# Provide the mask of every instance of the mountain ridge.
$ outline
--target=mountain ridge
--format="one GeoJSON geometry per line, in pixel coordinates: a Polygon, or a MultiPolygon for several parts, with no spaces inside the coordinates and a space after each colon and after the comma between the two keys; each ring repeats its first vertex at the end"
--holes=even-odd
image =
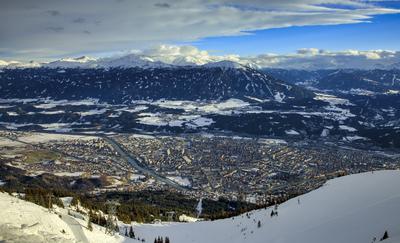
{"type": "Polygon", "coordinates": [[[48,68],[16,69],[7,69],[0,73],[0,95],[4,98],[40,98],[65,99],[69,100],[78,99],[94,98],[113,103],[128,103],[134,100],[156,100],[160,99],[183,100],[223,100],[234,98],[252,97],[263,100],[267,99],[281,102],[287,99],[297,100],[314,97],[313,92],[304,89],[284,82],[254,69],[230,62],[220,62],[210,67],[198,66],[194,67],[188,66],[178,68],[172,67],[138,68],[124,68],[90,69],[70,68],[66,69],[48,68]]]}
{"type": "Polygon", "coordinates": [[[263,72],[280,79],[287,81],[288,83],[295,84],[309,88],[315,88],[323,90],[343,91],[348,92],[353,90],[357,93],[356,91],[381,92],[388,92],[391,90],[400,90],[400,69],[389,69],[391,70],[381,69],[364,70],[358,69],[338,69],[328,70],[324,69],[311,71],[307,70],[289,69],[275,69],[267,68],[262,70],[263,72]]]}

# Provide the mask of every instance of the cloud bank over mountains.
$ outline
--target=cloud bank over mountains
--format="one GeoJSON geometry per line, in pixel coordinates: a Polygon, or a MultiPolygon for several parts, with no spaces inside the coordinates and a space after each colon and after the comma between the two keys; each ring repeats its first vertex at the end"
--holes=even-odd
{"type": "Polygon", "coordinates": [[[303,49],[299,50],[294,54],[283,55],[267,54],[259,55],[255,57],[245,58],[262,67],[293,69],[306,69],[310,70],[321,69],[345,69],[349,68],[358,69],[387,69],[400,68],[400,52],[396,51],[380,50],[360,51],[356,50],[336,51],[330,51],[315,49],[303,49]]]}
{"type": "Polygon", "coordinates": [[[30,1],[22,0],[2,0],[0,10],[0,58],[33,59],[58,57],[86,53],[111,52],[135,48],[146,49],[152,46],[167,43],[195,41],[209,37],[247,35],[252,31],[293,26],[332,25],[368,22],[376,15],[400,13],[399,9],[387,7],[380,1],[346,0],[250,0],[246,1],[232,0],[171,0],[165,1],[153,0],[141,1],[119,0],[73,0],[65,1],[43,0],[30,1]]]}
{"type": "Polygon", "coordinates": [[[263,54],[255,56],[223,55],[214,55],[207,51],[192,46],[160,45],[155,47],[139,51],[137,50],[115,56],[103,58],[84,57],[72,58],[65,58],[48,63],[42,63],[33,61],[28,63],[13,61],[8,61],[0,60],[0,67],[37,67],[41,66],[50,67],[82,67],[86,68],[97,67],[108,67],[112,66],[131,67],[135,66],[142,67],[190,66],[203,65],[209,63],[225,61],[229,61],[256,68],[274,68],[314,70],[321,69],[345,69],[349,68],[358,69],[387,69],[400,68],[400,52],[396,51],[382,50],[359,51],[357,50],[335,51],[330,51],[311,48],[298,50],[296,53],[288,54],[263,54]]]}
{"type": "Polygon", "coordinates": [[[155,61],[159,61],[170,64],[181,65],[202,65],[211,62],[217,62],[225,60],[236,62],[246,65],[257,66],[261,68],[277,68],[300,69],[321,69],[348,68],[365,69],[382,68],[387,69],[396,68],[400,68],[400,52],[395,51],[381,50],[360,51],[356,50],[335,51],[331,51],[312,48],[307,48],[301,49],[292,54],[262,54],[255,56],[223,55],[212,55],[210,52],[202,50],[192,46],[183,46],[161,45],[154,48],[148,49],[137,53],[148,57],[155,61]]]}

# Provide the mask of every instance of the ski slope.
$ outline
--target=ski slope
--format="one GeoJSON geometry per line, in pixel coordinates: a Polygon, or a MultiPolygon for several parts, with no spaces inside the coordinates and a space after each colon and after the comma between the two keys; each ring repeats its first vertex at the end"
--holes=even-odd
{"type": "MultiPolygon", "coordinates": [[[[253,243],[366,243],[373,242],[374,236],[378,241],[387,229],[390,238],[383,243],[400,243],[400,170],[363,173],[334,179],[329,181],[322,187],[312,192],[290,200],[280,205],[277,210],[278,216],[270,217],[272,208],[254,211],[236,217],[221,220],[186,223],[134,224],[135,234],[147,242],[153,242],[157,236],[168,236],[172,243],[219,243],[223,242],[236,243],[248,242],[253,243]]],[[[0,193],[0,242],[123,242],[140,242],[120,236],[110,236],[104,234],[104,228],[94,225],[92,232],[86,229],[86,224],[85,220],[69,216],[66,209],[56,208],[57,214],[34,204],[16,198],[5,193],[0,193]]],[[[122,229],[124,224],[119,223],[122,229]]]]}
{"type": "Polygon", "coordinates": [[[239,243],[243,242],[260,243],[359,243],[370,243],[375,236],[379,240],[387,229],[390,238],[384,242],[400,242],[400,171],[380,171],[353,175],[334,179],[327,182],[323,187],[282,204],[278,208],[278,216],[271,218],[270,214],[273,208],[251,212],[249,216],[243,215],[232,218],[210,222],[198,222],[185,224],[181,223],[162,225],[136,225],[135,232],[150,241],[157,236],[167,236],[175,243],[202,242],[215,243],[220,242],[239,243]],[[261,228],[256,227],[259,220],[261,224],[261,228]]]}
{"type": "Polygon", "coordinates": [[[5,193],[0,193],[0,242],[37,243],[47,242],[62,243],[80,242],[84,243],[89,242],[97,243],[122,242],[138,242],[119,235],[112,236],[104,234],[104,228],[93,224],[93,231],[89,231],[86,227],[88,221],[72,217],[68,215],[67,209],[55,208],[53,212],[49,212],[47,209],[32,203],[16,198],[5,193]]]}

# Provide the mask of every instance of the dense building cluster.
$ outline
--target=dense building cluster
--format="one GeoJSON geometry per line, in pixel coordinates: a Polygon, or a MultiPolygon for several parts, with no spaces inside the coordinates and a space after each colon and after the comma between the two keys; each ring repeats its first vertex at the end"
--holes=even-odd
{"type": "Polygon", "coordinates": [[[328,178],[349,174],[375,170],[400,168],[400,158],[371,151],[359,150],[331,144],[327,141],[312,142],[307,140],[297,141],[244,137],[221,136],[205,134],[197,134],[181,136],[155,136],[124,134],[110,136],[146,170],[151,170],[155,174],[150,174],[135,167],[106,140],[102,137],[91,136],[63,137],[35,141],[35,133],[2,131],[0,136],[2,144],[9,140],[9,146],[1,146],[2,160],[10,165],[27,170],[30,174],[50,173],[60,176],[94,178],[104,177],[108,186],[95,189],[97,193],[106,190],[132,191],[143,190],[179,190],[179,188],[173,188],[160,178],[172,181],[186,189],[181,192],[190,197],[216,199],[222,197],[232,200],[242,200],[259,204],[271,204],[319,188],[328,178]]]}
{"type": "Polygon", "coordinates": [[[199,196],[213,197],[217,198],[221,195],[233,199],[245,199],[259,204],[277,197],[285,198],[312,190],[323,184],[327,179],[337,176],[373,170],[398,168],[400,160],[372,152],[360,151],[355,149],[343,148],[322,143],[312,145],[306,142],[299,143],[274,140],[238,137],[199,135],[189,135],[180,137],[164,136],[152,136],[120,135],[115,137],[128,151],[157,172],[167,177],[175,179],[191,188],[191,193],[195,193],[199,196]]]}

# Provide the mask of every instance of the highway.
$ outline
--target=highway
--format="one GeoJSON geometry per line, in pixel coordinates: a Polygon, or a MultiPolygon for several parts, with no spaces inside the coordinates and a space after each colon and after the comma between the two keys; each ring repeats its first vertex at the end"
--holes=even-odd
{"type": "Polygon", "coordinates": [[[142,173],[152,177],[159,181],[169,185],[179,190],[188,190],[189,188],[183,186],[169,179],[158,174],[154,171],[141,163],[135,158],[130,155],[121,145],[112,138],[105,136],[101,136],[104,140],[108,142],[118,153],[121,157],[125,159],[131,166],[142,173]]]}

